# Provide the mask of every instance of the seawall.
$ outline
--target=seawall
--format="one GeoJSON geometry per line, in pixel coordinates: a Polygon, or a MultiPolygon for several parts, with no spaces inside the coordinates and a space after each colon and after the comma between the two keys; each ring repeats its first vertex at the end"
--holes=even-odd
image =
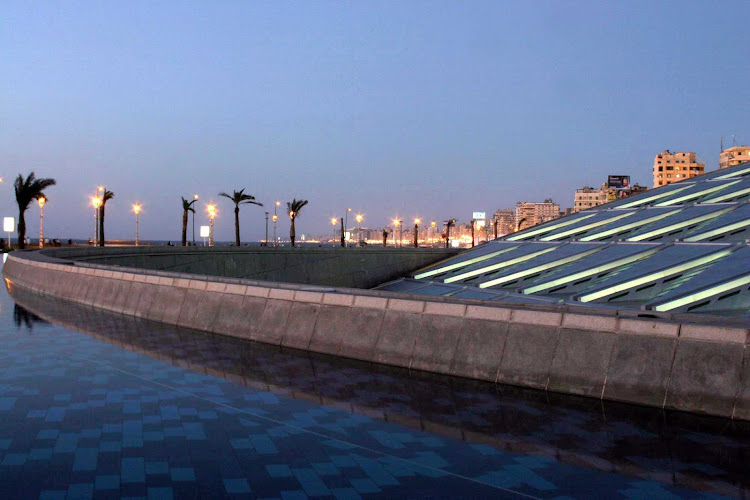
{"type": "Polygon", "coordinates": [[[746,322],[687,315],[641,315],[638,311],[608,310],[569,306],[534,306],[406,295],[366,290],[277,283],[88,264],[40,258],[36,252],[16,252],[10,255],[3,269],[7,287],[16,286],[114,312],[223,335],[418,370],[631,403],[750,420],[750,353],[746,322]]]}

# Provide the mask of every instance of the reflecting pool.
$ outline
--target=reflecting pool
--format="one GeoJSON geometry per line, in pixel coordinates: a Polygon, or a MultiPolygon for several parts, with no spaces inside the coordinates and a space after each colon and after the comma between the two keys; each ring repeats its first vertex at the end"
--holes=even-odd
{"type": "Polygon", "coordinates": [[[750,478],[750,424],[412,372],[204,334],[96,310],[15,289],[0,293],[0,483],[5,498],[376,498],[668,498],[747,497],[750,478]]]}

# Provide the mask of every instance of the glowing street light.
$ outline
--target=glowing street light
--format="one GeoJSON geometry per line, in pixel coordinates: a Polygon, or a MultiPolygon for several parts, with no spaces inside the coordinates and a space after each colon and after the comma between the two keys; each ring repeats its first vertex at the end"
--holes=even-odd
{"type": "Polygon", "coordinates": [[[45,196],[41,195],[36,199],[40,208],[40,229],[39,248],[43,248],[44,241],[43,230],[43,208],[47,200],[45,196]]]}
{"type": "Polygon", "coordinates": [[[363,219],[363,215],[359,213],[357,215],[356,213],[357,229],[358,229],[357,234],[357,244],[359,247],[359,245],[361,241],[361,223],[363,219]]]}
{"type": "Polygon", "coordinates": [[[336,245],[336,243],[335,230],[337,222],[338,222],[336,217],[332,217],[330,220],[331,223],[333,227],[333,239],[332,239],[334,248],[336,245]]]}
{"type": "Polygon", "coordinates": [[[135,245],[138,246],[139,244],[139,214],[142,208],[140,204],[136,202],[132,207],[136,217],[136,228],[135,245]]]}
{"type": "Polygon", "coordinates": [[[94,245],[96,245],[99,239],[98,216],[99,208],[102,203],[102,199],[98,195],[91,198],[91,203],[95,210],[94,218],[95,224],[95,232],[94,245]]]}
{"type": "MultiPolygon", "coordinates": [[[[344,231],[348,230],[347,229],[348,223],[348,213],[352,211],[352,209],[348,207],[345,213],[345,218],[344,231]]],[[[348,241],[347,242],[347,247],[348,245],[348,241]]],[[[348,240],[348,238],[346,239],[348,240]]]]}
{"type": "Polygon", "coordinates": [[[212,203],[208,203],[207,209],[209,216],[210,221],[209,230],[209,246],[214,246],[214,237],[213,233],[214,221],[216,214],[216,206],[212,203]]]}
{"type": "Polygon", "coordinates": [[[414,221],[415,226],[414,227],[414,247],[418,249],[418,234],[419,226],[421,222],[421,218],[415,218],[414,221]]]}
{"type": "Polygon", "coordinates": [[[394,233],[393,231],[394,237],[394,246],[398,247],[398,244],[396,240],[396,234],[399,227],[402,221],[398,218],[394,218],[392,221],[394,228],[394,233]]]}
{"type": "MultiPolygon", "coordinates": [[[[192,245],[195,246],[195,212],[193,209],[192,214],[192,245]]],[[[199,196],[198,194],[194,194],[193,199],[195,201],[199,200],[199,196]]]]}
{"type": "Polygon", "coordinates": [[[273,236],[274,234],[274,247],[278,246],[277,245],[277,238],[276,233],[278,216],[277,214],[277,210],[280,205],[280,201],[276,201],[275,204],[274,210],[274,214],[272,218],[274,225],[273,236]]]}

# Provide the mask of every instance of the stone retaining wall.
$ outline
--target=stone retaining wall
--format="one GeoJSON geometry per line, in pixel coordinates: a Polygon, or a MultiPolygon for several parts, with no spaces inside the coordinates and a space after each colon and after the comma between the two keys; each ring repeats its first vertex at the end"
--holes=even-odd
{"type": "Polygon", "coordinates": [[[93,267],[30,260],[21,253],[10,256],[3,269],[7,286],[17,286],[111,311],[239,338],[414,369],[573,394],[750,420],[750,359],[747,328],[740,324],[699,324],[672,317],[649,319],[594,308],[533,307],[515,304],[488,305],[477,301],[422,297],[354,289],[338,289],[194,276],[176,273],[151,273],[142,270],[93,267]]]}

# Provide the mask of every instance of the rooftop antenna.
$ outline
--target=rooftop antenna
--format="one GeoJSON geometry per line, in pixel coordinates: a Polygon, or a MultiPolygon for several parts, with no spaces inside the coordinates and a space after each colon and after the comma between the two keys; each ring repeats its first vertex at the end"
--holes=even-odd
{"type": "Polygon", "coordinates": [[[737,146],[736,139],[735,140],[735,135],[733,134],[732,138],[733,142],[733,146],[737,146]]]}
{"type": "Polygon", "coordinates": [[[720,152],[723,152],[724,151],[723,142],[723,136],[721,136],[720,145],[720,152]]]}

